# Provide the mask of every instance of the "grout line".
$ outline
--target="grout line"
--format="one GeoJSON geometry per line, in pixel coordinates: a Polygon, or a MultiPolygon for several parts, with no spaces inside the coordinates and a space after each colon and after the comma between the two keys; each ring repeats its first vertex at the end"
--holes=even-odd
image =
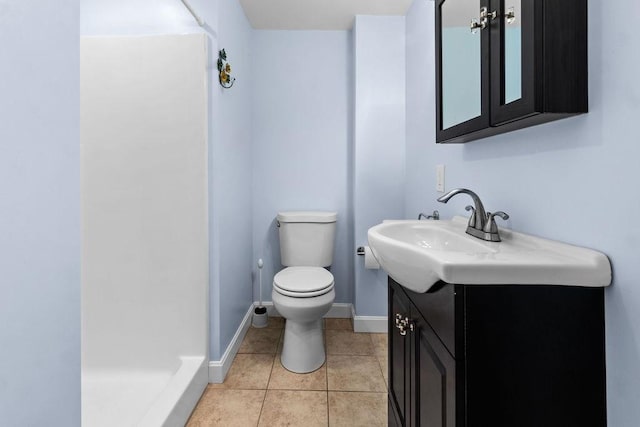
{"type": "Polygon", "coordinates": [[[326,345],[326,328],[323,332],[323,336],[325,349],[325,376],[326,396],[326,400],[327,422],[327,426],[330,426],[330,421],[329,398],[328,373],[329,369],[328,368],[328,359],[329,357],[326,345]]]}
{"type": "Polygon", "coordinates": [[[260,412],[256,426],[258,426],[260,422],[266,399],[266,396],[269,389],[268,389],[275,362],[275,358],[277,357],[277,351],[272,361],[272,365],[271,369],[264,393],[263,401],[261,407],[260,412]]]}
{"type": "Polygon", "coordinates": [[[389,387],[387,380],[386,378],[385,380],[385,369],[389,370],[388,369],[388,365],[383,368],[380,358],[380,355],[376,352],[376,348],[374,342],[373,344],[373,340],[370,334],[371,342],[372,340],[372,345],[374,352],[375,357],[381,372],[383,381],[385,385],[386,392],[388,393],[389,387]]]}
{"type": "Polygon", "coordinates": [[[213,391],[211,392],[236,390],[241,391],[279,391],[302,392],[321,392],[326,391],[338,393],[361,393],[382,394],[386,394],[386,391],[357,390],[336,390],[314,389],[295,389],[291,388],[275,389],[251,388],[246,388],[238,387],[236,388],[226,388],[210,389],[213,391]]]}
{"type": "MultiPolygon", "coordinates": [[[[275,366],[277,356],[277,352],[273,357],[271,370],[270,371],[268,380],[266,386],[266,390],[268,390],[273,371],[275,366]]],[[[266,394],[265,395],[266,397],[266,394]]]]}
{"type": "Polygon", "coordinates": [[[329,402],[328,389],[325,393],[326,397],[326,403],[327,421],[327,426],[331,425],[330,424],[330,417],[329,402]]]}
{"type": "Polygon", "coordinates": [[[258,427],[260,422],[264,406],[264,402],[265,404],[267,390],[264,390],[264,394],[263,399],[261,406],[259,415],[256,423],[256,427],[258,427]]]}
{"type": "MultiPolygon", "coordinates": [[[[329,391],[336,394],[345,393],[352,393],[376,395],[388,395],[389,386],[384,379],[384,369],[388,367],[382,367],[381,359],[382,356],[377,353],[372,334],[368,334],[373,348],[373,354],[383,377],[385,384],[385,391],[357,390],[330,390],[328,383],[328,373],[329,371],[328,364],[330,356],[364,357],[372,355],[328,355],[326,349],[326,329],[323,333],[325,341],[325,390],[284,388],[272,390],[292,392],[320,392],[325,391],[326,401],[327,426],[331,426],[329,391]]],[[[268,354],[273,357],[272,364],[266,386],[266,388],[257,388],[237,387],[229,388],[225,387],[215,388],[208,386],[194,409],[194,412],[207,392],[211,392],[229,390],[242,390],[263,391],[264,393],[259,415],[256,425],[259,425],[264,409],[266,401],[266,396],[269,390],[269,385],[277,362],[276,358],[279,357],[277,350],[283,338],[284,332],[282,328],[275,354],[269,353],[246,353],[249,354],[268,354]]]]}

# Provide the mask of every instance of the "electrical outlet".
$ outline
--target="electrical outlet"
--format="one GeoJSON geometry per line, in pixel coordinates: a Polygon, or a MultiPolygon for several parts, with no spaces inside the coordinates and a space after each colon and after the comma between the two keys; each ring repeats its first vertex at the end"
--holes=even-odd
{"type": "Polygon", "coordinates": [[[436,191],[443,193],[445,190],[445,165],[436,165],[436,191]]]}

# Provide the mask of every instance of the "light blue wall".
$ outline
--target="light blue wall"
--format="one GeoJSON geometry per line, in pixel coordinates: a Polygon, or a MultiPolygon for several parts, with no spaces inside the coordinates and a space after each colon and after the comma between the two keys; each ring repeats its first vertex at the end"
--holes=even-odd
{"type": "MultiPolygon", "coordinates": [[[[336,210],[338,214],[336,249],[331,270],[335,278],[336,302],[351,302],[353,267],[353,254],[349,229],[348,174],[351,138],[349,118],[351,69],[349,35],[348,31],[267,31],[257,30],[253,32],[252,57],[253,98],[252,103],[253,133],[253,251],[254,263],[260,257],[264,258],[263,281],[263,299],[270,301],[273,275],[281,269],[278,236],[274,221],[278,210],[336,210]]],[[[254,265],[254,285],[258,296],[257,269],[254,265]]]]}
{"type": "Polygon", "coordinates": [[[131,35],[206,32],[210,41],[211,68],[209,108],[209,170],[210,320],[210,359],[219,361],[252,301],[251,264],[252,245],[251,214],[251,130],[250,81],[251,29],[238,2],[231,0],[193,0],[189,2],[206,22],[205,28],[200,28],[181,2],[176,0],[82,0],[80,27],[82,35],[131,35]],[[225,48],[237,82],[231,90],[224,90],[218,85],[216,63],[218,48],[225,48]]]}
{"type": "Polygon", "coordinates": [[[251,272],[252,264],[252,198],[251,83],[252,79],[251,60],[251,29],[238,0],[219,0],[221,16],[218,24],[219,48],[225,50],[236,81],[231,89],[222,89],[217,82],[217,68],[213,74],[212,88],[218,97],[215,130],[217,137],[213,142],[210,184],[213,189],[213,198],[210,212],[214,227],[211,233],[213,250],[211,307],[212,311],[211,325],[212,333],[211,360],[220,360],[253,300],[253,293],[251,272]],[[220,290],[216,296],[215,289],[220,290]]]}
{"type": "Polygon", "coordinates": [[[25,2],[16,1],[0,3],[0,299],[0,426],[78,426],[80,422],[80,225],[79,186],[79,73],[78,0],[55,1],[33,0],[25,2]]]}
{"type": "MultiPolygon", "coordinates": [[[[405,150],[405,21],[403,17],[357,16],[353,32],[354,58],[355,125],[353,171],[354,235],[353,248],[367,244],[367,230],[385,219],[404,218],[405,150]]],[[[387,277],[383,270],[365,270],[362,257],[357,257],[355,265],[355,308],[357,316],[385,316],[387,312],[387,277]]]]}
{"type": "MultiPolygon", "coordinates": [[[[434,2],[415,1],[407,16],[407,162],[406,211],[410,213],[438,208],[444,217],[465,213],[464,206],[470,201],[461,196],[444,205],[435,202],[435,164],[445,164],[447,168],[446,188],[467,187],[478,192],[489,210],[502,209],[511,215],[510,225],[513,229],[600,250],[609,256],[613,264],[614,282],[606,291],[606,325],[608,425],[612,427],[629,427],[637,425],[640,418],[640,363],[640,295],[638,257],[640,246],[640,224],[634,218],[640,207],[638,160],[640,153],[637,121],[640,116],[640,86],[636,83],[640,68],[640,59],[635,53],[640,42],[640,34],[630,25],[620,25],[619,14],[604,3],[591,0],[589,4],[589,84],[590,112],[585,115],[461,145],[435,145],[434,52],[434,2]]],[[[616,6],[628,16],[640,16],[640,5],[634,0],[622,0],[616,6]]]]}

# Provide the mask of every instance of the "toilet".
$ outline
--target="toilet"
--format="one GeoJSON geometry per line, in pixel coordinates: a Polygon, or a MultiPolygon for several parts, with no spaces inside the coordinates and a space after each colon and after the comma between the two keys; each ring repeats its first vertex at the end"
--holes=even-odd
{"type": "Polygon", "coordinates": [[[280,242],[281,264],[286,267],[276,274],[273,281],[272,298],[275,309],[286,319],[281,362],[287,370],[298,373],[309,373],[321,367],[325,360],[325,353],[323,337],[322,318],[330,309],[335,299],[334,282],[333,275],[325,268],[332,264],[337,216],[337,212],[309,211],[278,212],[277,221],[280,242]]]}

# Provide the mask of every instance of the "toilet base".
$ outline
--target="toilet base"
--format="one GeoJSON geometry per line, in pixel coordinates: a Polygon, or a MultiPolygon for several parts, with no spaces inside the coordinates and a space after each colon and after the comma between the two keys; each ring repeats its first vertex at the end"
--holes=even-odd
{"type": "Polygon", "coordinates": [[[285,325],[284,341],[281,359],[281,363],[286,369],[295,373],[308,373],[316,370],[324,364],[326,358],[325,354],[322,323],[322,319],[304,322],[298,322],[287,319],[285,325]]]}
{"type": "Polygon", "coordinates": [[[281,360],[284,367],[290,371],[297,373],[306,373],[314,371],[322,366],[325,360],[325,352],[323,336],[322,318],[330,309],[335,298],[334,288],[322,295],[305,298],[296,298],[279,294],[274,287],[272,291],[272,299],[275,309],[286,319],[281,360]]]}

